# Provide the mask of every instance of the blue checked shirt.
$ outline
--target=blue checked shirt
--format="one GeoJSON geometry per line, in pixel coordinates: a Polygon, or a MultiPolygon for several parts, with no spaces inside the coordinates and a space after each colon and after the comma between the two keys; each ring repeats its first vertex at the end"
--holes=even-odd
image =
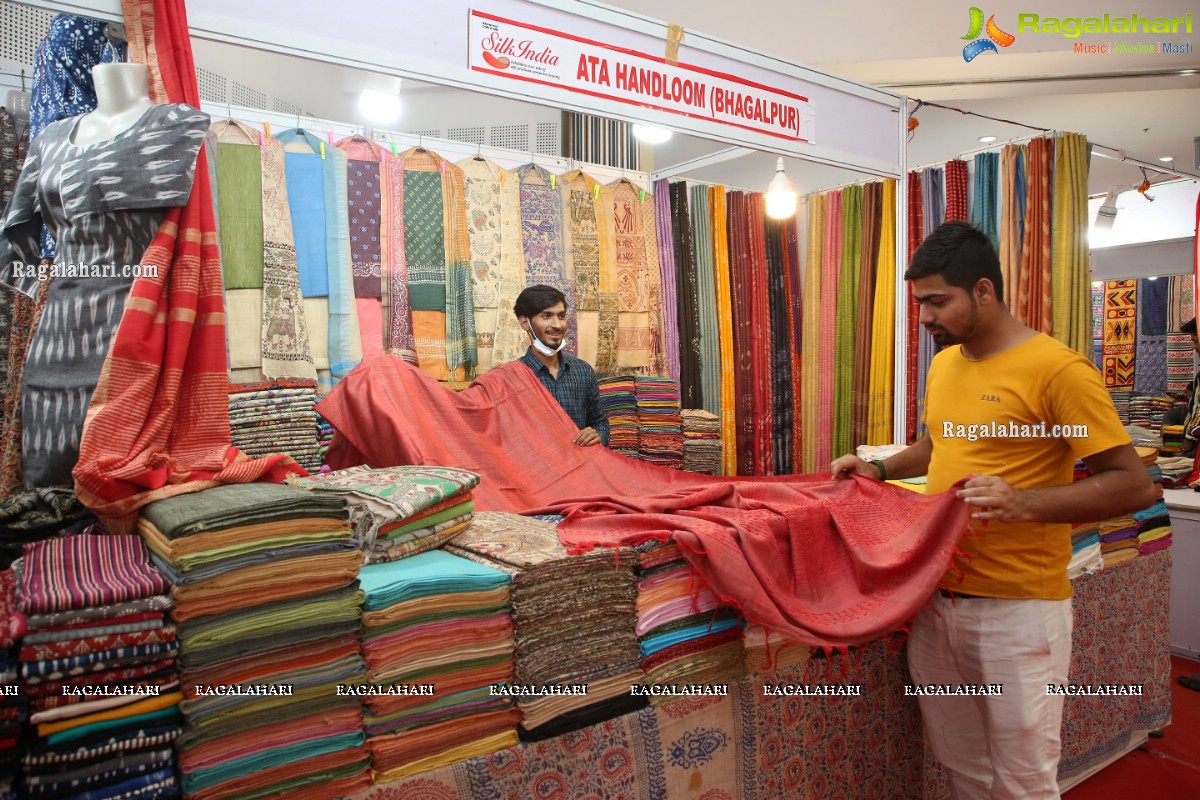
{"type": "Polygon", "coordinates": [[[586,362],[559,352],[559,367],[557,380],[552,376],[549,370],[534,354],[531,347],[520,360],[530,368],[545,387],[579,428],[591,427],[597,432],[603,445],[607,446],[609,439],[609,423],[601,409],[599,391],[593,368],[586,362]]]}

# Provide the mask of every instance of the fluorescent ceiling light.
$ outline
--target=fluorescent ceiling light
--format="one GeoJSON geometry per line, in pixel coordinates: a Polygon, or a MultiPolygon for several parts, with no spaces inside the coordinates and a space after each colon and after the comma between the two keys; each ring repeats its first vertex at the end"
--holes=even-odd
{"type": "Polygon", "coordinates": [[[632,125],[632,132],[635,138],[642,142],[653,145],[664,143],[670,139],[672,135],[672,131],[662,128],[637,124],[632,125]]]}
{"type": "Polygon", "coordinates": [[[987,135],[979,138],[980,143],[991,143],[996,141],[998,137],[991,135],[987,135]]]}
{"type": "Polygon", "coordinates": [[[1164,156],[1159,158],[1160,162],[1168,163],[1174,161],[1173,156],[1164,156]]]}
{"type": "Polygon", "coordinates": [[[401,110],[401,100],[399,95],[374,89],[364,89],[359,96],[358,107],[360,112],[370,121],[377,124],[389,124],[399,119],[401,110]]]}

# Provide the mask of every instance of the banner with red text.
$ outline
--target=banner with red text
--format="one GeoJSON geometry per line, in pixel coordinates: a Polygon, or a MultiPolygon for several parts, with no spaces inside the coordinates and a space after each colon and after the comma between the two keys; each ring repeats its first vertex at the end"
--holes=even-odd
{"type": "Polygon", "coordinates": [[[637,106],[711,121],[789,140],[815,144],[816,114],[808,98],[723,73],[682,63],[668,63],[664,58],[473,10],[469,11],[468,64],[471,70],[637,106]]]}

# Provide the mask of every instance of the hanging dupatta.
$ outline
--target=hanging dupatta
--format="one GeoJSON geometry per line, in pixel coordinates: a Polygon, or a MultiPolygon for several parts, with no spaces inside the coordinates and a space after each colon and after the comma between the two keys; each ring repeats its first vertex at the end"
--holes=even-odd
{"type": "Polygon", "coordinates": [[[284,144],[236,120],[226,120],[222,125],[236,127],[258,148],[261,168],[263,250],[262,254],[261,371],[266,378],[302,378],[315,380],[317,375],[308,340],[308,330],[304,313],[286,185],[284,144]]]}
{"type": "Polygon", "coordinates": [[[837,305],[842,257],[843,191],[836,190],[826,193],[826,204],[822,264],[820,322],[818,365],[818,393],[817,470],[827,469],[833,458],[844,453],[833,451],[835,400],[835,384],[837,371],[836,336],[837,305]]]}
{"type": "Polygon", "coordinates": [[[737,356],[734,342],[731,262],[729,248],[726,192],[722,187],[713,186],[708,189],[709,204],[711,216],[710,224],[714,243],[714,272],[716,288],[718,332],[720,343],[721,393],[720,411],[722,448],[722,475],[737,475],[736,424],[736,404],[735,365],[737,356]]]}
{"type": "Polygon", "coordinates": [[[300,138],[317,154],[322,152],[323,195],[328,293],[327,349],[330,377],[326,385],[319,374],[320,390],[325,391],[344,377],[362,358],[361,342],[354,305],[353,285],[350,258],[346,189],[347,157],[345,151],[326,145],[313,134],[302,129],[292,129],[278,134],[277,139],[285,145],[300,138]]]}
{"type": "Polygon", "coordinates": [[[1018,280],[1017,305],[1017,317],[1029,327],[1050,334],[1053,328],[1051,305],[1052,284],[1051,269],[1051,212],[1053,141],[1045,137],[1031,140],[1028,146],[1028,192],[1022,255],[1021,273],[1018,280]]]}
{"type": "Polygon", "coordinates": [[[802,449],[801,472],[808,473],[819,471],[825,467],[817,462],[820,351],[824,345],[821,339],[822,270],[825,220],[825,196],[814,193],[806,197],[807,217],[807,245],[805,257],[802,328],[802,340],[805,346],[801,351],[801,435],[802,449]]]}
{"type": "MultiPolygon", "coordinates": [[[[541,167],[532,163],[518,167],[516,171],[519,181],[522,240],[525,260],[527,285],[548,285],[558,289],[565,295],[568,309],[575,307],[573,282],[567,278],[562,197],[557,188],[557,178],[541,167]]],[[[574,315],[569,314],[565,351],[573,355],[577,353],[577,321],[574,315]]]]}
{"type": "MultiPolygon", "coordinates": [[[[905,406],[906,410],[905,429],[906,443],[910,444],[916,442],[918,426],[917,404],[918,366],[918,355],[920,328],[918,322],[918,305],[912,293],[911,285],[906,283],[907,301],[907,341],[905,357],[906,383],[905,406]]],[[[913,171],[908,174],[907,256],[910,260],[923,239],[922,223],[923,211],[922,172],[913,171]]]]}
{"type": "Polygon", "coordinates": [[[503,171],[500,176],[501,242],[502,254],[493,358],[493,364],[497,365],[520,358],[529,347],[530,339],[518,322],[513,309],[517,298],[526,285],[526,270],[521,223],[520,192],[520,180],[515,171],[503,171]]]}
{"type": "MultiPolygon", "coordinates": [[[[668,179],[661,179],[654,182],[656,230],[660,253],[660,265],[663,289],[664,317],[664,346],[669,377],[677,383],[681,382],[681,332],[679,305],[681,301],[678,284],[681,272],[677,262],[679,255],[676,248],[679,244],[672,214],[674,202],[668,179]]],[[[687,399],[682,399],[683,408],[690,408],[687,399]]]]}
{"type": "MultiPolygon", "coordinates": [[[[73,472],[78,498],[98,515],[112,534],[133,534],[138,510],[149,502],[226,483],[281,482],[287,474],[307,474],[289,457],[281,454],[251,460],[230,445],[222,286],[206,152],[201,151],[192,193],[186,206],[170,209],[140,263],[156,266],[155,276],[135,279],[88,410],[81,441],[79,462],[73,472]]],[[[183,0],[122,0],[132,60],[150,66],[152,100],[200,104],[183,0]]]]}
{"type": "Polygon", "coordinates": [[[1000,181],[1004,189],[1001,194],[999,253],[1005,301],[1010,309],[1015,311],[1019,276],[1021,271],[1022,227],[1023,205],[1021,201],[1024,189],[1023,163],[1020,145],[1007,145],[1000,152],[1000,181]]]}
{"type": "Polygon", "coordinates": [[[575,306],[573,312],[576,322],[577,335],[576,356],[596,366],[599,357],[600,331],[600,251],[597,207],[600,184],[579,170],[574,170],[558,177],[564,211],[564,226],[568,231],[566,252],[568,265],[567,274],[573,275],[575,306]]]}
{"type": "Polygon", "coordinates": [[[774,429],[772,321],[769,299],[769,286],[765,223],[765,199],[761,193],[748,193],[743,196],[745,221],[744,229],[748,256],[748,279],[750,290],[750,318],[752,349],[752,365],[751,369],[754,470],[755,475],[775,475],[774,442],[774,429]]]}
{"type": "Polygon", "coordinates": [[[650,243],[656,240],[654,221],[647,228],[644,210],[646,193],[625,178],[601,188],[601,197],[605,205],[607,230],[604,237],[604,244],[615,267],[618,307],[617,368],[637,370],[643,374],[652,374],[654,367],[654,345],[650,318],[651,288],[647,255],[650,243]]]}
{"type": "Polygon", "coordinates": [[[436,374],[448,368],[452,379],[461,380],[473,376],[478,363],[470,265],[470,246],[465,201],[465,184],[462,170],[437,154],[422,148],[413,148],[397,157],[403,168],[405,204],[404,238],[411,299],[415,326],[418,309],[424,318],[431,312],[444,314],[442,329],[444,355],[434,350],[423,355],[418,348],[422,369],[436,374]],[[437,233],[438,219],[421,220],[420,213],[428,208],[436,208],[440,200],[441,236],[437,233]],[[434,363],[440,356],[445,366],[434,363]],[[425,245],[414,250],[414,245],[425,245]]]}
{"type": "Polygon", "coordinates": [[[492,366],[498,315],[498,302],[502,272],[503,248],[501,190],[503,171],[499,166],[481,156],[462,159],[457,165],[463,173],[473,311],[477,339],[478,373],[484,372],[492,366]]]}
{"type": "Polygon", "coordinates": [[[875,343],[872,337],[875,295],[877,291],[876,273],[881,224],[881,205],[882,183],[877,182],[863,185],[861,237],[861,258],[858,290],[856,302],[851,424],[851,447],[866,443],[870,400],[870,376],[875,343]]]}
{"type": "Polygon", "coordinates": [[[854,379],[856,314],[862,253],[862,214],[863,186],[852,185],[843,189],[843,211],[841,232],[841,260],[838,286],[835,331],[835,384],[832,456],[836,458],[851,451],[856,442],[852,441],[852,411],[854,379]]]}
{"type": "Polygon", "coordinates": [[[895,209],[897,181],[889,180],[883,182],[881,197],[881,214],[872,326],[871,373],[870,373],[867,444],[878,445],[892,443],[894,438],[893,428],[896,253],[896,234],[895,209]]]}
{"type": "MultiPolygon", "coordinates": [[[[1089,252],[1087,244],[1088,216],[1087,178],[1088,174],[1088,143],[1083,135],[1065,132],[1057,141],[1054,168],[1054,196],[1052,202],[1051,268],[1053,297],[1051,310],[1053,335],[1069,347],[1086,356],[1090,348],[1090,321],[1087,314],[1091,280],[1089,252]]],[[[1154,329],[1161,331],[1155,337],[1148,334],[1145,365],[1154,377],[1145,387],[1147,391],[1161,392],[1165,387],[1165,282],[1161,282],[1154,295],[1161,295],[1161,316],[1157,311],[1152,315],[1154,329]]],[[[1144,345],[1139,341],[1138,350],[1144,345]]]]}

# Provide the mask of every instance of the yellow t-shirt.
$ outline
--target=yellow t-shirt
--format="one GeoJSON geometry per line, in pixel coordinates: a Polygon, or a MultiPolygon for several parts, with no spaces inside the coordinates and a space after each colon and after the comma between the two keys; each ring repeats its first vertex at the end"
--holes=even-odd
{"type": "MultiPolygon", "coordinates": [[[[946,491],[954,482],[971,474],[1000,476],[1017,489],[1070,484],[1075,461],[1130,442],[1096,368],[1085,358],[1043,333],[1013,348],[975,362],[964,357],[959,346],[948,347],[933,358],[926,382],[925,422],[933,444],[926,491],[930,494],[946,491]]],[[[1073,594],[1066,570],[1072,554],[1069,523],[1000,523],[992,520],[986,526],[976,521],[959,547],[972,558],[955,557],[955,564],[965,575],[960,583],[957,570],[948,570],[942,586],[966,594],[1003,598],[1065,599],[1073,594]]]]}

